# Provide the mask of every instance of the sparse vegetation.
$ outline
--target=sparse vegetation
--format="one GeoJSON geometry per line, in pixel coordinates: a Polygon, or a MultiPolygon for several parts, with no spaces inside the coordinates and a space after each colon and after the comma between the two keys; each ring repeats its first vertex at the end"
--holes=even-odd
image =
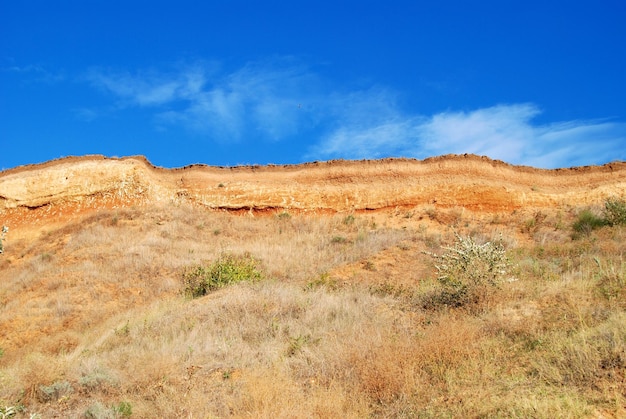
{"type": "Polygon", "coordinates": [[[11,406],[6,406],[4,407],[0,407],[0,419],[6,419],[14,417],[17,413],[17,409],[15,407],[11,406]]]}
{"type": "Polygon", "coordinates": [[[606,225],[606,220],[592,212],[591,210],[585,209],[579,213],[577,219],[572,226],[574,233],[574,238],[577,238],[581,236],[589,236],[593,230],[597,229],[606,225]]]}
{"type": "Polygon", "coordinates": [[[0,367],[0,414],[18,419],[40,411],[42,416],[107,418],[140,417],[620,417],[626,416],[625,372],[626,368],[626,265],[624,257],[625,228],[614,221],[573,241],[566,231],[555,230],[553,219],[570,227],[579,220],[578,209],[500,216],[498,224],[462,211],[452,214],[441,208],[435,217],[405,217],[405,211],[358,215],[346,223],[347,215],[326,216],[294,214],[286,221],[274,215],[251,217],[207,211],[181,206],[120,211],[114,226],[110,211],[61,228],[28,242],[11,241],[11,251],[23,256],[14,263],[0,263],[0,327],[4,352],[0,367]],[[189,296],[211,295],[203,299],[181,297],[181,289],[189,296]]]}
{"type": "Polygon", "coordinates": [[[41,385],[39,388],[39,392],[38,396],[42,402],[56,402],[62,398],[69,395],[74,391],[70,383],[66,381],[58,381],[48,385],[41,385]]]}
{"type": "Polygon", "coordinates": [[[626,202],[622,199],[611,197],[606,200],[604,204],[604,208],[602,216],[599,216],[589,209],[586,209],[580,212],[577,219],[572,226],[574,233],[573,237],[574,239],[590,235],[592,231],[605,226],[611,226],[626,225],[626,202]]]}
{"type": "Polygon", "coordinates": [[[487,242],[479,244],[470,236],[465,237],[455,234],[457,241],[453,247],[444,247],[445,253],[439,255],[427,252],[435,261],[435,267],[438,273],[437,279],[443,288],[442,301],[447,305],[460,306],[470,303],[478,303],[491,293],[493,289],[499,286],[507,273],[510,266],[504,247],[501,243],[487,242]]]}
{"type": "Polygon", "coordinates": [[[132,405],[128,402],[126,402],[122,401],[113,407],[114,411],[119,415],[123,417],[130,417],[132,414],[132,405]]]}
{"type": "Polygon", "coordinates": [[[544,222],[547,216],[546,214],[540,211],[536,211],[533,215],[534,216],[526,221],[522,230],[527,233],[532,234],[537,232],[544,222]]]}
{"type": "Polygon", "coordinates": [[[318,278],[312,280],[306,284],[305,290],[313,290],[322,287],[324,287],[329,290],[336,290],[340,288],[340,285],[338,280],[334,278],[330,278],[330,275],[326,272],[321,274],[320,274],[318,278]]]}
{"type": "Polygon", "coordinates": [[[88,407],[85,411],[83,417],[91,419],[115,419],[129,417],[132,415],[132,405],[127,402],[120,402],[119,404],[108,407],[101,402],[95,402],[88,407]]]}
{"type": "Polygon", "coordinates": [[[233,284],[244,281],[253,281],[260,280],[263,276],[258,266],[259,262],[249,254],[240,255],[228,254],[224,254],[214,262],[208,266],[198,265],[185,269],[183,273],[184,293],[192,297],[198,297],[203,296],[214,290],[233,284]]]}
{"type": "Polygon", "coordinates": [[[7,226],[3,226],[0,232],[0,254],[4,253],[4,247],[3,243],[6,237],[6,235],[8,232],[8,228],[7,226]]]}
{"type": "Polygon", "coordinates": [[[607,224],[611,226],[622,225],[626,225],[626,201],[614,197],[606,200],[605,203],[604,214],[604,218],[607,224]]]}
{"type": "Polygon", "coordinates": [[[343,224],[347,225],[351,225],[354,224],[356,217],[355,219],[354,215],[350,214],[351,215],[347,215],[343,220],[343,224]]]}
{"type": "Polygon", "coordinates": [[[331,240],[331,243],[336,244],[344,244],[348,242],[348,240],[346,237],[342,236],[333,236],[331,240]]]}

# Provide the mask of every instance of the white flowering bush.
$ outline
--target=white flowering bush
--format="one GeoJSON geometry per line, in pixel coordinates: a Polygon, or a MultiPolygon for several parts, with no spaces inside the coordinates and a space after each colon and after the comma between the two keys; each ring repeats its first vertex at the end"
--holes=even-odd
{"type": "Polygon", "coordinates": [[[446,252],[440,255],[428,253],[435,261],[435,267],[438,273],[437,280],[443,288],[440,302],[446,305],[460,306],[469,303],[475,303],[479,302],[502,282],[510,266],[506,251],[501,243],[487,242],[479,245],[472,237],[463,237],[456,234],[457,241],[453,247],[442,247],[446,252]]]}
{"type": "Polygon", "coordinates": [[[614,198],[610,198],[605,201],[604,218],[607,224],[611,226],[622,225],[626,225],[626,202],[622,199],[614,198]]]}

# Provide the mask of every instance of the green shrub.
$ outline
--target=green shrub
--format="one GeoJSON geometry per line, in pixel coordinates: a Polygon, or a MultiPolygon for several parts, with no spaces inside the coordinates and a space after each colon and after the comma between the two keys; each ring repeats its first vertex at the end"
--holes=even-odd
{"type": "Polygon", "coordinates": [[[575,233],[573,237],[576,238],[580,235],[584,235],[586,236],[590,235],[592,231],[606,225],[606,221],[589,210],[583,210],[578,216],[572,227],[575,233]]]}
{"type": "Polygon", "coordinates": [[[484,299],[493,289],[497,288],[504,278],[510,265],[506,252],[501,243],[487,242],[483,244],[476,243],[472,237],[462,237],[456,234],[457,242],[453,247],[442,247],[448,252],[438,255],[426,252],[435,260],[435,267],[438,273],[437,280],[443,289],[437,301],[444,305],[460,306],[470,303],[477,303],[484,299]]]}
{"type": "Polygon", "coordinates": [[[253,281],[262,279],[263,275],[258,266],[258,261],[247,253],[243,255],[224,254],[209,266],[199,265],[187,268],[183,272],[184,293],[194,298],[206,295],[210,292],[234,283],[245,281],[253,281]]]}
{"type": "Polygon", "coordinates": [[[130,417],[132,414],[132,405],[128,402],[121,401],[117,406],[113,406],[113,410],[119,415],[123,417],[130,417]]]}
{"type": "Polygon", "coordinates": [[[304,289],[307,291],[313,290],[319,288],[324,287],[329,290],[334,291],[338,290],[341,286],[338,280],[330,277],[329,273],[323,272],[318,278],[314,279],[307,283],[304,289]]]}
{"type": "Polygon", "coordinates": [[[614,198],[610,198],[605,201],[604,218],[607,224],[611,226],[618,225],[626,225],[626,201],[620,199],[614,198]]]}

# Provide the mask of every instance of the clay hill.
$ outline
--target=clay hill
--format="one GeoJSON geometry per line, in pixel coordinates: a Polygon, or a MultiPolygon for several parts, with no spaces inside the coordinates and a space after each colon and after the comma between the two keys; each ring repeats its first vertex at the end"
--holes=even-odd
{"type": "Polygon", "coordinates": [[[186,202],[210,209],[236,211],[358,212],[398,208],[415,208],[428,205],[437,208],[458,207],[481,213],[509,212],[521,209],[540,209],[578,207],[601,202],[607,196],[624,196],[626,189],[626,162],[615,162],[604,165],[545,170],[513,165],[483,157],[468,154],[437,157],[424,160],[392,159],[365,161],[333,161],[281,166],[214,167],[194,165],[176,169],[156,168],[143,157],[107,158],[100,156],[69,157],[40,164],[20,167],[0,172],[0,221],[12,227],[12,237],[16,239],[50,223],[61,223],[99,209],[132,207],[171,202],[186,202]]]}
{"type": "Polygon", "coordinates": [[[73,157],[0,171],[0,227],[8,225],[0,256],[0,418],[200,418],[527,417],[626,418],[626,162],[553,170],[516,166],[473,155],[450,155],[420,160],[335,161],[279,166],[157,168],[144,158],[73,157]],[[435,268],[442,259],[452,274],[442,280],[435,268]],[[443,259],[455,244],[465,243],[461,251],[443,259]]]}

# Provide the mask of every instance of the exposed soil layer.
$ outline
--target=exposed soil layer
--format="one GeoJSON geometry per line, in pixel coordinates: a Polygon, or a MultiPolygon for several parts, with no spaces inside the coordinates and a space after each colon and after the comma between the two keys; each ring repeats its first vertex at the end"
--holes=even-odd
{"type": "Polygon", "coordinates": [[[427,206],[438,208],[457,207],[476,212],[491,213],[509,212],[521,209],[551,209],[597,204],[608,196],[626,197],[626,162],[615,162],[604,165],[548,170],[512,165],[484,157],[467,155],[449,155],[421,160],[403,159],[315,162],[298,165],[284,165],[221,167],[195,165],[174,169],[166,169],[153,166],[144,157],[108,158],[101,156],[70,157],[35,165],[24,166],[0,172],[0,222],[12,227],[14,238],[27,236],[30,230],[66,222],[101,208],[119,208],[168,203],[191,203],[208,208],[242,212],[271,212],[280,211],[325,213],[371,211],[394,208],[416,208],[427,206]]]}

